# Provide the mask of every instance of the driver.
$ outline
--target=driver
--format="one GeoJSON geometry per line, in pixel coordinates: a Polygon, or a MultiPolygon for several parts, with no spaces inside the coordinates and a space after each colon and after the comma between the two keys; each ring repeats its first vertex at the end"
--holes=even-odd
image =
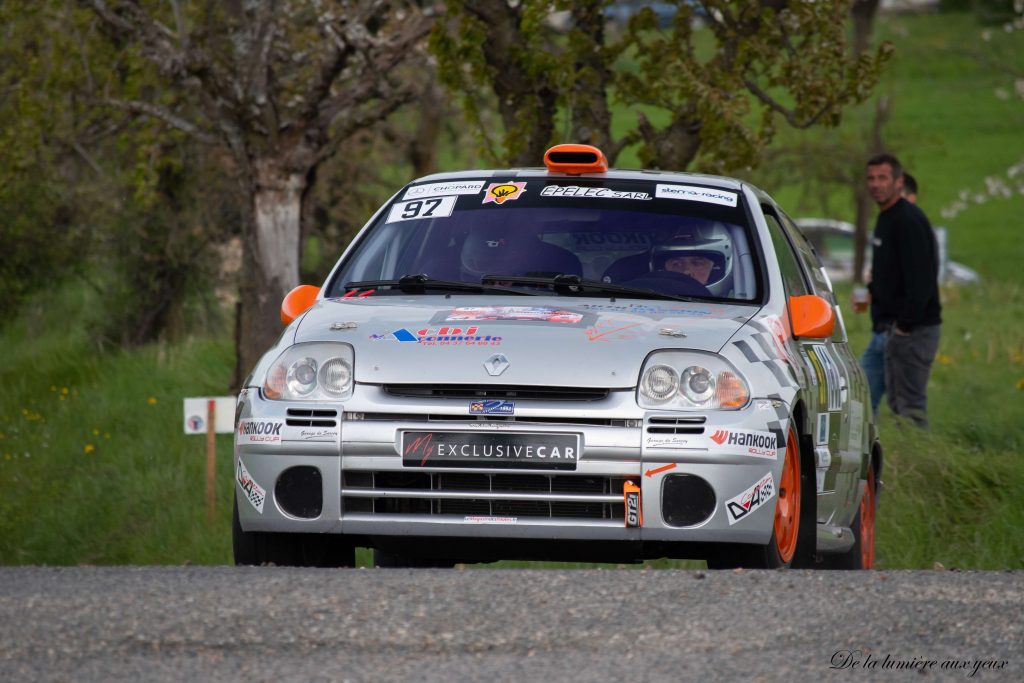
{"type": "Polygon", "coordinates": [[[688,276],[707,288],[714,295],[719,296],[726,295],[728,288],[728,281],[732,268],[732,244],[728,233],[719,224],[686,227],[652,247],[650,261],[651,272],[670,272],[688,276]]]}

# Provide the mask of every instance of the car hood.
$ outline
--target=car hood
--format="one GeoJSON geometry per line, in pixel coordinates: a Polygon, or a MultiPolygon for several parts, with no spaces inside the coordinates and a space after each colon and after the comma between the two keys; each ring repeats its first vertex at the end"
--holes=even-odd
{"type": "Polygon", "coordinates": [[[757,310],[757,306],[626,299],[549,297],[384,296],[369,298],[322,299],[303,316],[296,330],[295,342],[342,341],[354,346],[356,382],[369,384],[412,383],[544,385],[619,388],[634,387],[646,355],[657,349],[692,349],[716,353],[757,310]],[[498,375],[492,374],[504,363],[491,360],[500,353],[508,364],[498,375]]]}

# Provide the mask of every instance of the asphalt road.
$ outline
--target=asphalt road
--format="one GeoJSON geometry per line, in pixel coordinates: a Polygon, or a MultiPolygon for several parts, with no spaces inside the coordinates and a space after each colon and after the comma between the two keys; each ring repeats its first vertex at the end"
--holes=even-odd
{"type": "Polygon", "coordinates": [[[0,568],[0,680],[5,681],[605,681],[774,681],[778,680],[893,681],[1024,681],[1024,572],[886,572],[578,570],[373,570],[332,570],[214,567],[118,567],[36,568],[0,568]],[[925,669],[894,668],[897,662],[925,669]]]}

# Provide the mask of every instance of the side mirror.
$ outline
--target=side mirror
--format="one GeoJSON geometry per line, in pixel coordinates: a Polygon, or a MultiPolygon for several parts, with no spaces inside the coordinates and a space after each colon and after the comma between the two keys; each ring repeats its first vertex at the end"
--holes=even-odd
{"type": "Polygon", "coordinates": [[[790,296],[789,303],[793,337],[828,338],[832,336],[835,325],[835,314],[831,304],[821,297],[814,295],[805,295],[801,296],[790,296]]]}
{"type": "Polygon", "coordinates": [[[284,299],[282,303],[280,315],[281,320],[284,325],[288,325],[313,305],[320,292],[320,288],[310,285],[299,285],[289,292],[284,299]]]}

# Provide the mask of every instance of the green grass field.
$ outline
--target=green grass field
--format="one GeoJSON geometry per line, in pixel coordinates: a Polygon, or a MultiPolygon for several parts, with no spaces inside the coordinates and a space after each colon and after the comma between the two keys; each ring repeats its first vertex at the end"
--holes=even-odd
{"type": "MultiPolygon", "coordinates": [[[[1024,157],[1024,101],[994,95],[1007,79],[971,53],[989,44],[964,39],[981,33],[970,16],[882,16],[878,31],[895,42],[898,50],[880,91],[893,97],[895,107],[884,137],[922,183],[921,205],[937,224],[949,227],[951,256],[980,271],[986,282],[982,286],[945,290],[943,340],[930,387],[932,432],[900,429],[885,408],[879,418],[886,452],[885,489],[879,506],[878,563],[883,568],[929,568],[936,562],[957,568],[1024,568],[1024,466],[1024,280],[1019,269],[1024,253],[1019,234],[1024,196],[973,203],[947,221],[939,214],[966,190],[972,195],[985,191],[985,177],[1005,177],[1006,169],[1024,157]]],[[[99,304],[95,295],[72,284],[54,293],[42,293],[0,332],[0,564],[230,563],[231,436],[218,437],[217,520],[207,522],[204,494],[204,440],[182,434],[182,397],[223,394],[234,363],[229,334],[128,351],[96,352],[88,333],[99,304]]],[[[864,317],[845,314],[852,345],[858,353],[866,343],[869,328],[864,317]]],[[[767,188],[787,204],[798,199],[798,187],[767,188]]],[[[1024,40],[1001,50],[1019,65],[1024,61],[1024,40]]],[[[849,219],[853,214],[838,194],[836,217],[849,219]]],[[[655,561],[652,566],[698,566],[655,561]]]]}

